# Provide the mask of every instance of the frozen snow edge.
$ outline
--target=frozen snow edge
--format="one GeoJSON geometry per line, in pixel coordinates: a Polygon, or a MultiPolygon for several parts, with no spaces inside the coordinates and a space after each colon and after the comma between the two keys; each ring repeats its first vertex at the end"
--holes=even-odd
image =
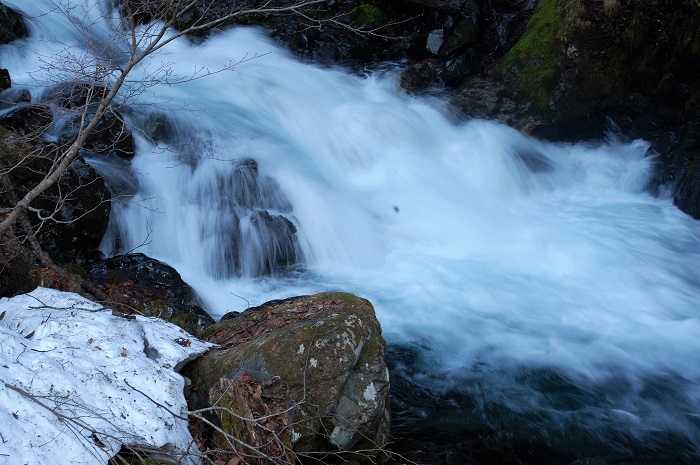
{"type": "Polygon", "coordinates": [[[45,463],[62,464],[104,464],[119,451],[123,444],[162,449],[185,464],[198,464],[197,449],[188,430],[187,418],[180,413],[187,409],[183,391],[184,379],[175,371],[182,363],[207,351],[211,344],[200,341],[177,326],[156,318],[138,317],[134,320],[113,316],[110,310],[76,294],[39,287],[30,293],[0,300],[0,445],[0,463],[27,464],[45,463]]]}

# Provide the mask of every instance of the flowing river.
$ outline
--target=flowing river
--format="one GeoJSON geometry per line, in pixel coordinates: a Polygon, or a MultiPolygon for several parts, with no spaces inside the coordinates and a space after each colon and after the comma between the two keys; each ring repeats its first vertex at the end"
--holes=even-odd
{"type": "MultiPolygon", "coordinates": [[[[441,99],[409,96],[399,88],[396,69],[360,76],[301,63],[256,29],[234,28],[218,33],[197,46],[180,38],[133,70],[130,98],[123,110],[137,138],[137,155],[131,162],[93,161],[122,195],[113,205],[110,229],[101,246],[105,254],[137,250],[174,266],[197,291],[214,317],[273,299],[330,290],[352,292],[373,302],[389,346],[397,424],[459,439],[478,431],[498,432],[506,441],[540,444],[574,459],[530,458],[521,463],[579,463],[688,464],[700,462],[700,224],[675,208],[671,199],[655,197],[645,190],[656,163],[646,141],[615,138],[573,145],[545,143],[494,122],[474,120],[456,124],[441,99]],[[137,85],[163,64],[179,76],[226,67],[232,61],[246,60],[230,70],[174,85],[160,81],[139,89],[137,85]]],[[[119,20],[94,3],[70,13],[88,27],[92,48],[85,47],[80,31],[61,14],[48,14],[50,0],[4,0],[7,5],[28,16],[31,38],[0,46],[0,67],[9,68],[15,87],[29,87],[36,101],[57,77],[45,65],[65,49],[79,55],[121,46],[106,42],[119,20]]]]}

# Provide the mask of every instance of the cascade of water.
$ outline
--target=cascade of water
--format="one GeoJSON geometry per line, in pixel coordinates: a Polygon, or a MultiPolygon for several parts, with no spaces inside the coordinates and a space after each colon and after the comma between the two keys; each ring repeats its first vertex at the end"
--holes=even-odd
{"type": "MultiPolygon", "coordinates": [[[[131,192],[113,207],[112,230],[103,243],[104,251],[137,249],[176,266],[216,316],[270,299],[331,289],[354,292],[372,300],[398,360],[395,372],[429,389],[437,405],[450,407],[438,415],[449,427],[497,427],[573,449],[603,445],[619,454],[652,454],[638,463],[672,463],[700,456],[700,373],[700,224],[676,210],[669,199],[651,197],[644,190],[654,162],[644,141],[559,145],[532,140],[503,125],[482,121],[452,125],[438,102],[404,95],[391,74],[360,77],[298,63],[253,29],[223,31],[200,45],[175,40],[167,50],[167,60],[178,74],[186,75],[198,66],[219,67],[250,54],[264,55],[227,72],[175,86],[161,84],[148,88],[131,102],[130,122],[142,135],[137,137],[138,153],[122,182],[131,192]]],[[[1,49],[2,59],[21,69],[12,75],[21,86],[33,64],[23,54],[49,46],[37,38],[36,31],[52,29],[45,18],[31,20],[33,39],[1,49]]],[[[132,74],[136,81],[164,59],[157,55],[132,74]]]]}

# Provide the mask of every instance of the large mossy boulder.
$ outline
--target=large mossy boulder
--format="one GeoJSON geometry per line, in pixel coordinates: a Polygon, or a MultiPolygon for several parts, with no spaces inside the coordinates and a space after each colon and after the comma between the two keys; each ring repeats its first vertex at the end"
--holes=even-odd
{"type": "Polygon", "coordinates": [[[220,348],[187,366],[183,373],[192,379],[193,392],[199,393],[203,405],[214,405],[228,408],[238,416],[225,413],[218,420],[233,435],[240,435],[251,424],[241,421],[239,417],[250,418],[254,411],[268,420],[273,419],[276,436],[282,440],[278,453],[296,454],[329,452],[327,457],[315,456],[324,463],[331,463],[346,452],[345,459],[362,460],[379,456],[388,439],[390,422],[388,372],[385,361],[385,344],[372,305],[366,300],[346,293],[325,293],[270,302],[242,313],[225,316],[220,323],[209,328],[201,335],[202,339],[220,344],[220,348]],[[268,407],[257,405],[261,398],[268,407]]]}

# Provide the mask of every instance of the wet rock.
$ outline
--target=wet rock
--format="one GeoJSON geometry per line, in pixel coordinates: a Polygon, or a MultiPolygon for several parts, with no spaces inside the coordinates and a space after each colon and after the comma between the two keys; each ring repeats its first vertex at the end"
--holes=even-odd
{"type": "Polygon", "coordinates": [[[400,81],[401,87],[411,93],[415,93],[423,91],[435,85],[438,77],[438,69],[439,64],[437,60],[433,59],[427,59],[409,66],[402,74],[400,81]]]}
{"type": "MultiPolygon", "coordinates": [[[[57,263],[62,263],[90,261],[101,255],[97,250],[107,229],[111,207],[111,196],[101,176],[81,158],[76,158],[62,174],[57,184],[48,190],[34,202],[36,207],[42,210],[45,217],[50,215],[51,219],[43,221],[38,237],[42,246],[57,263]]],[[[40,221],[31,214],[30,217],[35,223],[40,221]]]]}
{"type": "Polygon", "coordinates": [[[674,203],[684,212],[699,220],[700,218],[700,157],[697,157],[685,173],[679,185],[679,187],[674,197],[674,203]]]}
{"type": "Polygon", "coordinates": [[[0,69],[0,91],[3,91],[10,88],[11,86],[11,78],[8,70],[6,69],[0,69]]]}
{"type": "Polygon", "coordinates": [[[451,88],[457,88],[469,77],[477,74],[482,71],[482,66],[481,59],[477,51],[473,48],[469,48],[454,58],[449,60],[444,63],[443,68],[439,75],[441,82],[444,82],[445,86],[451,88]]]}
{"type": "Polygon", "coordinates": [[[498,120],[525,133],[531,134],[544,125],[546,121],[538,117],[537,113],[531,112],[531,106],[528,102],[522,103],[514,101],[505,90],[503,84],[495,80],[477,76],[467,80],[458,92],[459,98],[452,103],[462,112],[474,118],[498,120]]]}
{"type": "Polygon", "coordinates": [[[172,119],[164,112],[153,111],[146,114],[133,115],[138,121],[135,126],[139,127],[144,136],[154,144],[163,142],[167,144],[174,145],[179,144],[178,136],[187,134],[191,128],[185,127],[178,127],[177,121],[172,119]]]}
{"type": "Polygon", "coordinates": [[[438,53],[442,57],[449,59],[455,57],[459,52],[463,51],[468,47],[473,45],[478,41],[480,34],[478,27],[476,14],[472,17],[464,17],[459,19],[449,32],[447,40],[443,42],[438,53]]]}
{"type": "MultiPolygon", "coordinates": [[[[133,158],[136,150],[132,132],[126,126],[121,114],[112,110],[108,110],[103,116],[85,142],[83,148],[97,154],[107,154],[112,153],[120,157],[127,159],[133,158]]],[[[66,121],[65,125],[58,138],[58,143],[63,146],[69,146],[79,135],[81,128],[81,123],[82,117],[79,115],[75,115],[66,121]]]]}
{"type": "Polygon", "coordinates": [[[202,187],[208,190],[214,188],[215,192],[204,192],[200,195],[211,203],[208,207],[219,212],[215,222],[203,226],[203,236],[216,242],[217,254],[223,255],[224,260],[216,260],[215,276],[224,278],[234,276],[257,276],[282,272],[301,261],[295,225],[287,216],[293,208],[275,180],[259,173],[258,162],[249,158],[243,158],[237,162],[233,170],[220,170],[215,185],[202,187]]]}
{"type": "Polygon", "coordinates": [[[0,4],[0,44],[6,44],[11,42],[14,40],[28,36],[28,32],[20,15],[13,10],[1,3],[0,4]]]}
{"type": "MultiPolygon", "coordinates": [[[[61,264],[74,261],[81,262],[92,260],[100,255],[97,249],[106,230],[109,218],[111,197],[102,178],[79,156],[67,168],[58,179],[57,183],[47,189],[31,203],[28,218],[35,229],[34,233],[42,246],[57,263],[61,264]]],[[[60,159],[63,153],[55,144],[41,144],[23,135],[3,130],[0,139],[2,143],[0,161],[0,167],[12,167],[8,179],[16,197],[21,198],[40,183],[60,159]]]]}
{"type": "MultiPolygon", "coordinates": [[[[222,318],[222,322],[209,328],[200,337],[221,345],[220,349],[213,351],[186,367],[183,373],[192,379],[194,392],[205,393],[209,405],[217,403],[229,385],[254,380],[257,398],[282,399],[289,417],[276,416],[280,423],[288,423],[291,445],[296,452],[348,451],[370,449],[373,456],[387,443],[389,430],[388,375],[384,358],[385,343],[371,304],[366,300],[344,293],[326,293],[277,301],[222,318]]],[[[247,414],[246,406],[232,399],[226,404],[240,414],[247,414]]],[[[318,457],[324,463],[331,463],[331,458],[318,457]]],[[[363,455],[357,454],[351,458],[358,460],[363,455]]]]}
{"type": "Polygon", "coordinates": [[[80,83],[70,82],[57,86],[49,95],[48,100],[53,101],[57,105],[67,109],[81,109],[89,105],[97,103],[108,94],[109,89],[103,86],[98,86],[86,83],[80,83]]]}
{"type": "Polygon", "coordinates": [[[184,282],[179,274],[174,268],[140,253],[133,253],[114,257],[84,266],[86,277],[103,293],[110,298],[109,305],[115,310],[127,314],[137,313],[147,316],[158,317],[177,325],[193,335],[197,335],[215,322],[203,308],[201,301],[192,288],[184,282]]]}
{"type": "Polygon", "coordinates": [[[19,133],[25,134],[33,137],[37,137],[46,130],[53,120],[53,114],[51,108],[45,105],[33,104],[16,107],[1,116],[0,117],[0,125],[19,133]]]}
{"type": "Polygon", "coordinates": [[[1,92],[0,93],[0,110],[6,109],[12,107],[31,102],[31,95],[28,89],[11,87],[1,92]]]}
{"type": "MultiPolygon", "coordinates": [[[[59,107],[64,111],[69,110],[68,114],[63,117],[62,126],[58,135],[58,143],[62,146],[68,146],[73,143],[80,133],[81,127],[94,118],[99,102],[106,96],[109,91],[107,87],[81,83],[70,82],[58,86],[52,90],[46,98],[46,102],[59,107]],[[83,123],[84,113],[87,121],[83,123]]],[[[123,115],[114,107],[109,107],[83,145],[84,149],[97,154],[107,154],[111,153],[126,159],[131,159],[135,153],[135,144],[132,133],[125,124],[123,115]]]]}
{"type": "Polygon", "coordinates": [[[268,211],[262,210],[253,215],[251,219],[253,226],[257,233],[257,236],[265,240],[260,246],[260,257],[262,262],[260,267],[266,275],[298,263],[299,259],[297,251],[297,247],[296,234],[297,230],[293,223],[287,218],[281,215],[271,215],[268,211]]]}

